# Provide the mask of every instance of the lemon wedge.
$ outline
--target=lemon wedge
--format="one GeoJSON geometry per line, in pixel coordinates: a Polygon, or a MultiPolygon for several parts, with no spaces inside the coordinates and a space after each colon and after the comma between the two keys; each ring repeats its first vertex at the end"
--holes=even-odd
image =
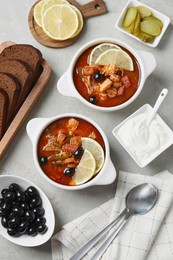
{"type": "Polygon", "coordinates": [[[126,70],[133,71],[134,69],[133,62],[129,54],[122,50],[113,49],[109,49],[101,54],[100,55],[97,59],[95,63],[101,65],[105,65],[114,64],[118,67],[126,70]]]}
{"type": "Polygon", "coordinates": [[[48,8],[43,15],[42,22],[42,28],[45,33],[51,38],[57,40],[64,40],[68,39],[73,36],[76,32],[78,28],[78,17],[76,13],[70,6],[70,5],[61,4],[57,4],[48,8]]]}
{"type": "Polygon", "coordinates": [[[89,150],[93,155],[96,161],[96,169],[95,174],[97,174],[101,169],[104,163],[104,153],[103,149],[99,143],[91,138],[84,138],[86,137],[82,138],[82,147],[85,149],[89,150]]]}
{"type": "Polygon", "coordinates": [[[47,9],[48,11],[48,8],[56,4],[65,4],[70,5],[68,1],[64,0],[46,0],[42,6],[41,14],[43,17],[43,15],[46,11],[47,9]]]}
{"type": "Polygon", "coordinates": [[[89,150],[85,149],[81,159],[80,162],[76,168],[75,173],[72,178],[72,183],[74,183],[76,185],[80,185],[86,182],[92,178],[94,176],[96,168],[96,163],[95,159],[93,155],[89,150]]]}
{"type": "Polygon", "coordinates": [[[95,65],[95,63],[98,58],[101,54],[107,50],[112,49],[121,49],[118,45],[109,43],[103,43],[98,45],[92,50],[92,51],[89,58],[89,64],[91,65],[95,65]]]}
{"type": "Polygon", "coordinates": [[[35,5],[34,10],[34,19],[37,24],[41,27],[42,27],[42,10],[43,6],[46,2],[46,0],[41,0],[43,1],[40,1],[35,5]]]}

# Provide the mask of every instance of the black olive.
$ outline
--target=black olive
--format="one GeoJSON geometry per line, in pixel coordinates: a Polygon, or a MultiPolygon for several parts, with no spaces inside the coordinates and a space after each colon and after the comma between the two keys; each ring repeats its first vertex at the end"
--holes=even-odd
{"type": "Polygon", "coordinates": [[[40,164],[46,164],[48,162],[48,158],[45,156],[43,156],[39,158],[40,164]]]}
{"type": "Polygon", "coordinates": [[[9,193],[9,189],[6,189],[6,188],[2,190],[1,192],[3,199],[4,197],[4,196],[8,191],[9,193]]]}
{"type": "Polygon", "coordinates": [[[21,187],[17,184],[15,183],[13,183],[9,185],[9,189],[12,191],[14,191],[21,190],[21,187]]]}
{"type": "Polygon", "coordinates": [[[33,208],[40,207],[42,204],[42,198],[41,200],[40,196],[37,197],[32,199],[30,203],[30,209],[35,209],[33,208]]]}
{"type": "Polygon", "coordinates": [[[95,104],[96,104],[96,97],[94,96],[90,96],[89,101],[90,103],[95,104]]]}
{"type": "Polygon", "coordinates": [[[19,234],[17,230],[18,229],[12,228],[9,227],[7,230],[7,233],[11,236],[15,237],[19,236],[19,234]]]}
{"type": "Polygon", "coordinates": [[[24,202],[26,198],[25,199],[25,195],[23,191],[17,191],[16,194],[16,201],[20,203],[24,202]]]}
{"type": "Polygon", "coordinates": [[[25,197],[28,202],[29,202],[33,199],[32,198],[27,191],[24,191],[25,197]]]}
{"type": "Polygon", "coordinates": [[[43,216],[45,212],[44,208],[40,207],[36,207],[38,208],[34,208],[33,211],[34,214],[39,217],[43,216]]]}
{"type": "Polygon", "coordinates": [[[34,197],[39,195],[38,191],[35,187],[31,186],[29,187],[28,187],[26,191],[30,197],[34,198],[34,197]]]}
{"type": "Polygon", "coordinates": [[[13,228],[17,227],[19,223],[19,219],[20,221],[19,217],[15,216],[17,217],[11,218],[8,222],[8,227],[13,228]]]}
{"type": "Polygon", "coordinates": [[[20,207],[25,210],[28,210],[29,209],[29,205],[25,202],[24,201],[21,205],[20,203],[20,207]]]}
{"type": "Polygon", "coordinates": [[[4,216],[3,209],[2,211],[2,207],[0,207],[0,217],[4,216]]]}
{"type": "Polygon", "coordinates": [[[4,201],[7,202],[12,202],[16,199],[16,195],[15,192],[11,191],[9,191],[5,193],[4,196],[4,201]]]}
{"type": "Polygon", "coordinates": [[[64,173],[67,177],[72,177],[70,176],[74,175],[75,171],[75,168],[65,168],[64,173]]]}
{"type": "Polygon", "coordinates": [[[94,80],[98,82],[102,81],[104,79],[104,75],[99,72],[101,71],[97,71],[94,75],[94,80]]]}
{"type": "Polygon", "coordinates": [[[36,228],[31,226],[28,230],[28,232],[27,230],[28,235],[33,237],[37,235],[37,233],[36,228]]]}
{"type": "Polygon", "coordinates": [[[46,219],[43,217],[37,217],[35,221],[36,226],[38,226],[42,224],[45,224],[46,223],[46,219]]]}
{"type": "Polygon", "coordinates": [[[3,216],[1,220],[1,223],[3,227],[7,228],[8,226],[8,222],[7,217],[3,216]]]}
{"type": "Polygon", "coordinates": [[[25,213],[25,217],[28,222],[32,222],[35,218],[35,214],[30,210],[27,210],[25,213]]]}
{"type": "Polygon", "coordinates": [[[0,198],[0,207],[2,207],[4,203],[4,199],[2,198],[0,198]]]}
{"type": "Polygon", "coordinates": [[[18,229],[17,229],[20,235],[21,234],[22,235],[23,234],[27,231],[28,225],[29,224],[28,221],[22,221],[18,227],[18,229]]]}
{"type": "Polygon", "coordinates": [[[38,226],[37,229],[38,233],[43,234],[47,231],[48,228],[47,227],[45,224],[42,224],[38,226]]]}
{"type": "Polygon", "coordinates": [[[75,152],[74,154],[74,158],[79,159],[81,158],[84,152],[84,150],[81,145],[75,152]]]}
{"type": "Polygon", "coordinates": [[[21,207],[15,206],[17,207],[13,207],[12,210],[13,213],[17,215],[15,216],[19,216],[20,217],[24,215],[24,211],[21,207]]]}
{"type": "Polygon", "coordinates": [[[12,212],[11,212],[8,217],[8,219],[11,219],[16,217],[17,216],[16,213],[12,212]]]}
{"type": "Polygon", "coordinates": [[[6,202],[5,201],[2,207],[2,214],[6,214],[5,215],[10,213],[11,209],[11,204],[10,204],[6,202]]]}
{"type": "Polygon", "coordinates": [[[12,206],[13,207],[20,207],[20,203],[16,201],[13,201],[12,206]]]}

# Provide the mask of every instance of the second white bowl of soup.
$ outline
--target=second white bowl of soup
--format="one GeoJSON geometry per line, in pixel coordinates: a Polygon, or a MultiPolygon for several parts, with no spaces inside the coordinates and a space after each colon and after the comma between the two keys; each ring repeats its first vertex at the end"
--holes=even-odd
{"type": "Polygon", "coordinates": [[[74,56],[67,71],[64,74],[59,80],[57,84],[58,91],[63,95],[76,98],[78,99],[88,106],[95,109],[108,112],[122,109],[132,103],[138,96],[142,90],[146,79],[153,71],[156,66],[156,61],[154,57],[151,53],[142,51],[137,51],[124,42],[113,38],[100,38],[91,41],[81,47],[74,56]]]}

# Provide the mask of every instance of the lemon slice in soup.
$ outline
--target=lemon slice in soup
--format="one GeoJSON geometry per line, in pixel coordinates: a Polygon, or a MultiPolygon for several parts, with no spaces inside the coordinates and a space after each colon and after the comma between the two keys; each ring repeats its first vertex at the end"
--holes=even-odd
{"type": "Polygon", "coordinates": [[[95,174],[97,174],[101,169],[104,163],[104,153],[103,149],[99,143],[91,138],[84,138],[86,137],[82,138],[82,147],[85,149],[89,150],[93,155],[96,161],[96,169],[95,174]]]}
{"type": "Polygon", "coordinates": [[[96,63],[96,64],[101,65],[105,65],[114,64],[119,68],[125,69],[130,71],[134,71],[133,62],[129,54],[122,50],[112,49],[110,49],[104,52],[97,58],[96,63]]]}
{"type": "Polygon", "coordinates": [[[72,178],[72,184],[79,185],[80,185],[88,181],[94,176],[96,169],[96,163],[95,159],[93,155],[89,150],[85,149],[81,159],[80,162],[76,168],[75,173],[72,178]]]}
{"type": "Polygon", "coordinates": [[[95,63],[97,59],[100,55],[101,54],[107,50],[112,49],[121,49],[118,45],[109,43],[104,43],[97,45],[92,51],[89,58],[89,64],[91,65],[95,65],[95,63]]]}

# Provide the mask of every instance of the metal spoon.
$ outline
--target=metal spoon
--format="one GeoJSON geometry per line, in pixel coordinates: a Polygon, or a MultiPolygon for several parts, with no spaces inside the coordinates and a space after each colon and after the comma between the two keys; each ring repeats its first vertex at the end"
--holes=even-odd
{"type": "Polygon", "coordinates": [[[102,237],[112,228],[115,224],[120,223],[117,228],[104,243],[98,250],[91,259],[91,260],[95,260],[100,258],[112,241],[118,234],[127,221],[130,217],[131,216],[135,214],[144,214],[151,210],[154,205],[155,205],[158,195],[158,191],[154,185],[147,183],[146,183],[136,186],[131,190],[129,192],[126,197],[126,207],[118,217],[102,230],[95,236],[79,249],[70,259],[71,260],[78,260],[82,258],[100,239],[102,237]]]}

